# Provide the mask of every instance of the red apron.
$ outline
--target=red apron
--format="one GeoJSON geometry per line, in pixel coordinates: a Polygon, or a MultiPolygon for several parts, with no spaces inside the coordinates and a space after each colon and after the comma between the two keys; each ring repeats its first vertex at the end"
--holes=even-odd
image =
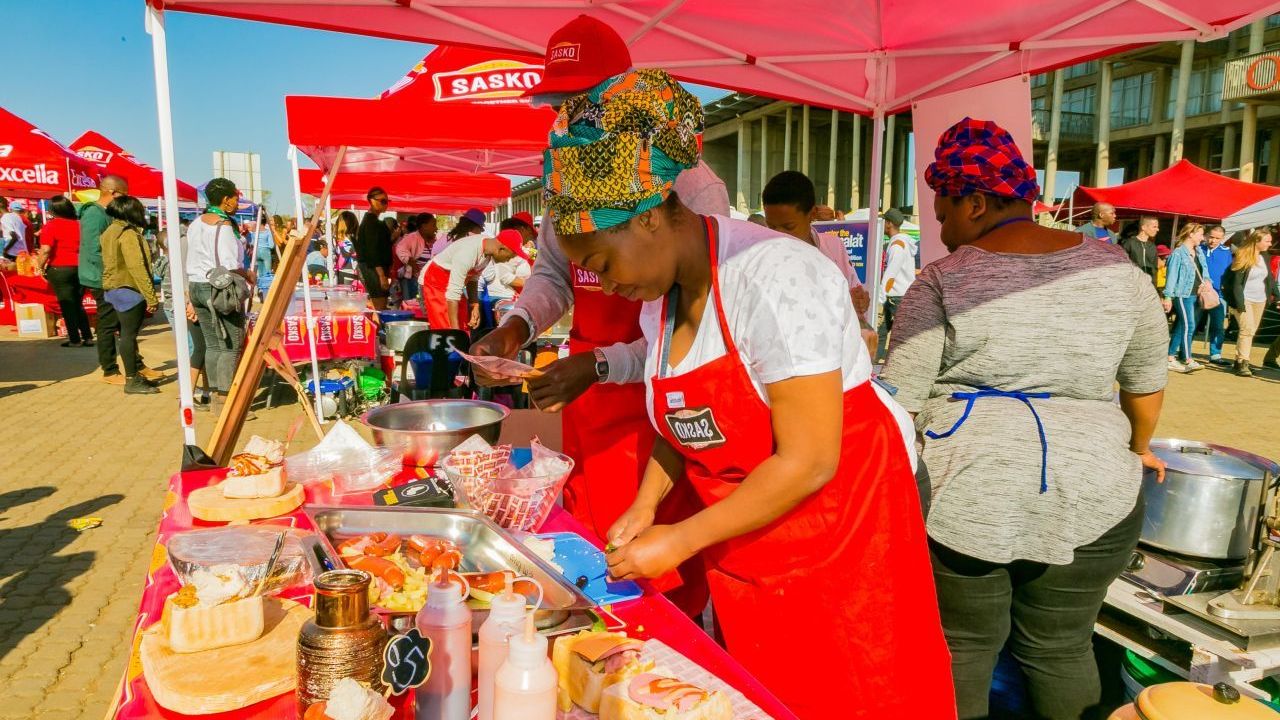
{"type": "Polygon", "coordinates": [[[458,301],[457,317],[449,318],[446,294],[450,274],[448,270],[434,263],[429,263],[421,289],[424,307],[430,329],[435,330],[457,329],[468,330],[469,313],[468,300],[464,297],[458,301]]]}
{"type": "MultiPolygon", "coordinates": [[[[656,436],[647,414],[645,385],[641,383],[595,384],[562,410],[563,451],[577,461],[563,492],[564,508],[604,540],[610,527],[634,501],[656,436]]],[[[597,275],[571,264],[574,306],[569,343],[570,354],[585,353],[620,342],[629,343],[640,338],[639,316],[642,303],[603,293],[597,275]]],[[[689,616],[702,612],[709,595],[700,561],[681,565],[680,573],[653,580],[652,584],[689,616]]],[[[671,492],[660,508],[656,519],[667,524],[680,521],[698,510],[693,492],[671,492]]]]}
{"type": "MultiPolygon", "coordinates": [[[[925,529],[914,480],[897,425],[868,382],[844,392],[842,453],[836,474],[822,489],[764,528],[704,550],[713,602],[729,652],[801,718],[915,718],[941,720],[956,717],[949,654],[943,635],[927,549],[925,529]]],[[[708,506],[727,497],[755,467],[772,455],[774,443],[770,408],[757,394],[729,331],[718,283],[718,238],[715,223],[707,218],[715,308],[727,354],[680,376],[662,378],[673,319],[664,300],[664,333],[658,345],[659,376],[652,378],[653,417],[663,438],[685,457],[686,478],[708,506]]]]}

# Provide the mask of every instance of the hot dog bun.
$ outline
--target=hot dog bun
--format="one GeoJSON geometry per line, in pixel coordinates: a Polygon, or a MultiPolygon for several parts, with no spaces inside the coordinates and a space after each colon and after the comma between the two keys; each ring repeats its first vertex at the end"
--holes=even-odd
{"type": "Polygon", "coordinates": [[[710,691],[676,680],[671,672],[663,668],[657,668],[637,674],[627,681],[614,684],[603,692],[599,712],[600,720],[733,720],[733,711],[727,696],[719,691],[710,691]],[[674,702],[680,698],[686,698],[681,702],[674,702]],[[658,685],[653,685],[654,680],[659,681],[658,685]],[[684,710],[677,706],[684,705],[684,710]]]}
{"type": "Polygon", "coordinates": [[[553,647],[552,660],[558,676],[557,704],[561,712],[569,712],[575,704],[592,713],[598,713],[603,692],[612,685],[628,680],[652,667],[652,663],[635,659],[611,672],[606,672],[602,666],[609,658],[624,652],[637,652],[644,646],[641,642],[628,638],[625,633],[584,631],[576,635],[558,637],[553,647]]]}

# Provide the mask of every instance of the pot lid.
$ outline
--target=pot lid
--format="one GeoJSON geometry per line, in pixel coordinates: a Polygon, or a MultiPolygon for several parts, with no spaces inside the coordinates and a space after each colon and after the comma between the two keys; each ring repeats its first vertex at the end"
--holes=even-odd
{"type": "Polygon", "coordinates": [[[1152,452],[1167,464],[1167,471],[1190,475],[1255,480],[1263,479],[1267,470],[1275,467],[1271,463],[1248,453],[1197,442],[1177,440],[1156,440],[1151,443],[1152,452]]]}
{"type": "Polygon", "coordinates": [[[1173,682],[1150,687],[1142,691],[1137,698],[1136,705],[1142,720],[1277,720],[1280,715],[1256,700],[1242,696],[1236,689],[1224,682],[1213,686],[1186,682],[1173,682]]]}

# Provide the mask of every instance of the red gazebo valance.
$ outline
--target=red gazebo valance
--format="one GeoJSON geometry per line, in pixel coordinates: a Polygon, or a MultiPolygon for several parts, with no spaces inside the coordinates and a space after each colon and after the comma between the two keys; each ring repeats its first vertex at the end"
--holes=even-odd
{"type": "Polygon", "coordinates": [[[57,194],[72,194],[77,191],[95,188],[100,174],[97,166],[83,159],[34,125],[0,107],[0,196],[44,199],[57,194]]]}
{"type": "Polygon", "coordinates": [[[1220,220],[1254,203],[1280,194],[1280,188],[1236,180],[1203,169],[1184,159],[1172,166],[1153,175],[1114,187],[1104,188],[1079,187],[1076,191],[1075,204],[1079,207],[1101,202],[1111,204],[1120,211],[1173,215],[1206,220],[1220,220]]]}
{"type": "MultiPolygon", "coordinates": [[[[376,186],[383,188],[391,198],[391,211],[429,212],[447,214],[460,213],[474,206],[488,212],[511,195],[511,181],[500,175],[485,173],[472,174],[449,172],[402,172],[398,173],[338,173],[331,191],[331,200],[334,207],[354,204],[364,207],[369,188],[376,186]]],[[[300,169],[299,174],[302,193],[318,197],[323,190],[324,173],[314,169],[300,169]]]]}
{"type": "MultiPolygon", "coordinates": [[[[130,195],[141,198],[158,198],[163,196],[162,171],[141,161],[101,134],[90,130],[71,143],[69,148],[85,159],[97,165],[102,172],[121,176],[128,182],[130,195]]],[[[198,201],[197,188],[178,179],[178,200],[198,201]]]]}

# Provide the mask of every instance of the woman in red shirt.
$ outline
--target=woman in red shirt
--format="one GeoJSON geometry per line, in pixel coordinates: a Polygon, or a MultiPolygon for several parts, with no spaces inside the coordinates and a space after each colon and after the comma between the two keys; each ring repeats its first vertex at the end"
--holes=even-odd
{"type": "Polygon", "coordinates": [[[62,347],[90,347],[94,345],[88,317],[82,303],[85,290],[79,283],[78,272],[80,230],[75,207],[69,199],[61,194],[50,199],[50,219],[41,230],[38,266],[56,294],[69,338],[62,343],[62,347]]]}

